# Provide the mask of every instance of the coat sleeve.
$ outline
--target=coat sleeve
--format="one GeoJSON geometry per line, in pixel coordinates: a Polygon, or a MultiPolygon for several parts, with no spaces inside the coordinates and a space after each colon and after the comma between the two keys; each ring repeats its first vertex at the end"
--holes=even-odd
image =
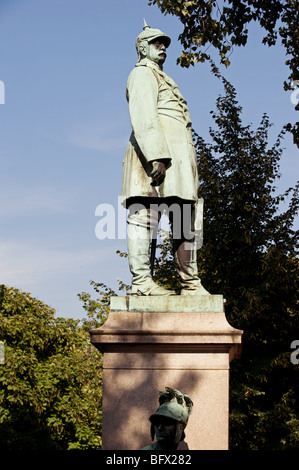
{"type": "Polygon", "coordinates": [[[157,108],[158,98],[158,83],[151,69],[144,66],[139,66],[132,71],[128,79],[127,88],[127,97],[129,104],[129,110],[132,128],[139,147],[147,162],[151,162],[155,160],[165,160],[169,162],[171,159],[170,152],[168,148],[164,133],[161,126],[157,108]]]}

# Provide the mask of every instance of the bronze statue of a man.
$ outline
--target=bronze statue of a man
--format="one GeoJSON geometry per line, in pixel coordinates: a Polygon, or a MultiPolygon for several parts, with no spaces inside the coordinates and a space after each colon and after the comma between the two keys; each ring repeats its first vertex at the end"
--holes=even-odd
{"type": "Polygon", "coordinates": [[[152,280],[149,252],[151,233],[156,231],[163,209],[167,208],[172,230],[175,266],[180,278],[182,288],[181,295],[197,294],[204,295],[209,294],[203,287],[198,276],[196,244],[192,243],[194,239],[194,217],[198,188],[197,160],[192,135],[190,114],[186,102],[174,81],[162,71],[166,56],[166,50],[171,41],[167,35],[158,29],[151,28],[145,23],[143,30],[136,39],[138,61],[128,78],[126,91],[132,128],[132,132],[124,160],[123,167],[122,194],[122,204],[129,209],[128,222],[128,249],[129,265],[132,275],[132,295],[172,295],[176,292],[163,289],[152,280]]]}
{"type": "Polygon", "coordinates": [[[159,406],[155,414],[151,415],[149,419],[151,423],[151,437],[153,442],[155,436],[156,436],[156,441],[140,450],[161,450],[169,452],[175,451],[177,449],[179,442],[184,440],[185,436],[184,430],[187,425],[189,417],[192,411],[193,403],[191,399],[188,395],[182,394],[179,390],[173,389],[169,387],[165,387],[165,392],[159,392],[159,406]]]}

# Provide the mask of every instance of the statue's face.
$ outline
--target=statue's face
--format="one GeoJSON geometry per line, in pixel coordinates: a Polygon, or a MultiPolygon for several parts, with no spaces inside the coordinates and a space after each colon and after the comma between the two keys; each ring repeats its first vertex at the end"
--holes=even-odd
{"type": "Polygon", "coordinates": [[[162,36],[161,38],[158,38],[153,41],[148,43],[147,56],[147,58],[158,64],[161,67],[165,61],[167,56],[166,53],[166,48],[165,41],[162,36]]]}
{"type": "Polygon", "coordinates": [[[165,417],[161,416],[156,422],[154,425],[155,435],[156,433],[156,438],[158,442],[165,441],[170,444],[171,443],[175,443],[176,437],[176,421],[170,418],[165,417]]]}

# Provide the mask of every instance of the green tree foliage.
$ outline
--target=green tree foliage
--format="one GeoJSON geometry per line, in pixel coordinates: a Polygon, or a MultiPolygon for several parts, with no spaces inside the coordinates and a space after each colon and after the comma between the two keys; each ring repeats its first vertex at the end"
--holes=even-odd
{"type": "Polygon", "coordinates": [[[279,161],[282,155],[281,144],[283,130],[272,147],[268,146],[269,120],[265,114],[257,130],[253,131],[250,126],[243,126],[241,119],[242,108],[237,103],[235,89],[223,79],[226,94],[217,100],[217,111],[212,113],[218,130],[210,130],[212,144],[206,144],[200,137],[195,136],[200,176],[199,193],[205,200],[204,246],[199,253],[199,266],[204,284],[210,292],[223,293],[226,299],[226,312],[228,319],[233,326],[244,330],[243,360],[233,363],[231,389],[231,444],[233,448],[258,449],[288,448],[298,446],[298,376],[299,366],[290,363],[291,342],[298,337],[299,330],[298,301],[298,232],[293,230],[294,219],[298,211],[298,187],[289,189],[282,195],[276,195],[275,182],[279,176],[279,161]],[[286,198],[290,198],[287,209],[283,212],[280,205],[286,198]]]}
{"type": "Polygon", "coordinates": [[[40,301],[19,290],[1,285],[0,290],[0,339],[5,343],[5,364],[0,365],[0,446],[2,450],[50,450],[73,449],[95,449],[100,447],[102,382],[101,363],[101,355],[89,344],[88,321],[82,328],[77,321],[71,319],[55,318],[55,311],[40,301]]]}
{"type": "Polygon", "coordinates": [[[103,325],[108,316],[110,309],[110,299],[111,295],[117,295],[114,290],[113,290],[102,283],[97,283],[91,280],[90,283],[97,294],[99,298],[93,299],[90,293],[84,292],[84,291],[77,295],[79,299],[83,303],[83,307],[87,314],[88,319],[83,319],[83,325],[88,329],[94,328],[98,328],[103,325]]]}
{"type": "MultiPolygon", "coordinates": [[[[183,26],[183,32],[178,37],[184,49],[177,62],[184,68],[210,59],[209,51],[211,47],[217,50],[222,64],[229,67],[231,54],[234,47],[245,46],[248,39],[248,23],[257,22],[265,32],[263,43],[269,46],[276,45],[278,37],[285,48],[287,58],[286,63],[290,71],[289,77],[284,83],[284,89],[289,90],[293,87],[293,83],[299,80],[299,40],[298,35],[299,13],[299,5],[297,0],[225,0],[221,2],[217,0],[149,0],[149,5],[157,5],[162,13],[174,15],[179,18],[183,26]]],[[[299,124],[289,125],[292,130],[295,142],[299,147],[299,124]]],[[[299,110],[299,103],[295,109],[299,110]]]]}
{"type": "Polygon", "coordinates": [[[262,41],[269,46],[275,45],[279,35],[289,57],[287,61],[291,74],[289,78],[291,81],[299,79],[299,71],[298,28],[299,13],[298,2],[294,0],[225,0],[221,3],[217,0],[189,0],[149,0],[149,5],[156,4],[163,14],[171,14],[178,17],[182,23],[184,28],[179,38],[184,49],[178,61],[182,66],[187,67],[198,62],[203,62],[208,59],[207,48],[212,46],[218,51],[222,63],[227,66],[230,62],[229,57],[234,46],[245,46],[248,39],[248,24],[253,21],[258,22],[266,34],[262,41]]]}

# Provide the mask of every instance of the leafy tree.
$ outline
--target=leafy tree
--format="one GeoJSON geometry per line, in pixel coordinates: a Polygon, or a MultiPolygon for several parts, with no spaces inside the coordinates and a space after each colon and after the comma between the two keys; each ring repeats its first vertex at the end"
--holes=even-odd
{"type": "MultiPolygon", "coordinates": [[[[289,66],[290,73],[288,80],[284,82],[284,88],[289,91],[299,79],[299,43],[298,39],[299,5],[297,0],[223,0],[221,7],[219,0],[149,0],[149,5],[157,5],[162,13],[174,15],[179,18],[183,26],[183,31],[178,38],[184,48],[177,62],[185,68],[196,63],[210,60],[209,49],[211,47],[217,50],[222,64],[229,67],[231,54],[234,46],[245,46],[248,39],[248,23],[257,22],[265,32],[263,43],[269,46],[275,45],[279,37],[285,49],[287,59],[285,64],[289,66]]],[[[289,125],[293,133],[295,143],[299,146],[299,124],[289,125]]],[[[299,102],[295,108],[299,111],[299,102]]]]}
{"type": "Polygon", "coordinates": [[[217,111],[212,113],[218,130],[209,130],[213,143],[207,144],[199,137],[195,135],[200,176],[199,193],[205,200],[204,246],[199,253],[199,266],[204,284],[210,292],[223,293],[226,299],[226,313],[231,325],[244,330],[243,359],[232,364],[231,429],[231,444],[232,448],[259,449],[289,448],[298,446],[298,367],[290,362],[290,345],[299,334],[298,313],[298,231],[293,231],[293,223],[298,210],[298,187],[289,189],[282,195],[276,195],[275,181],[279,178],[279,161],[282,154],[281,143],[285,130],[281,132],[273,146],[268,146],[269,119],[265,114],[257,130],[253,131],[250,126],[243,126],[241,119],[242,108],[237,103],[235,90],[226,80],[222,78],[226,94],[217,100],[217,111]],[[288,208],[283,212],[279,207],[285,198],[289,198],[288,208]]]}
{"type": "Polygon", "coordinates": [[[0,446],[2,450],[28,450],[95,449],[100,447],[102,382],[101,365],[101,356],[95,348],[89,344],[88,322],[82,327],[73,319],[55,318],[55,311],[40,301],[19,290],[1,285],[0,290],[0,339],[5,343],[5,364],[0,365],[0,446]]]}
{"type": "Polygon", "coordinates": [[[99,294],[99,298],[95,299],[92,298],[91,294],[83,291],[78,296],[79,300],[83,302],[83,307],[87,313],[88,319],[83,319],[83,325],[88,329],[94,328],[98,328],[103,325],[108,316],[110,309],[110,299],[111,295],[117,295],[114,290],[113,290],[102,283],[97,283],[91,280],[90,283],[93,287],[96,293],[99,294]]]}

